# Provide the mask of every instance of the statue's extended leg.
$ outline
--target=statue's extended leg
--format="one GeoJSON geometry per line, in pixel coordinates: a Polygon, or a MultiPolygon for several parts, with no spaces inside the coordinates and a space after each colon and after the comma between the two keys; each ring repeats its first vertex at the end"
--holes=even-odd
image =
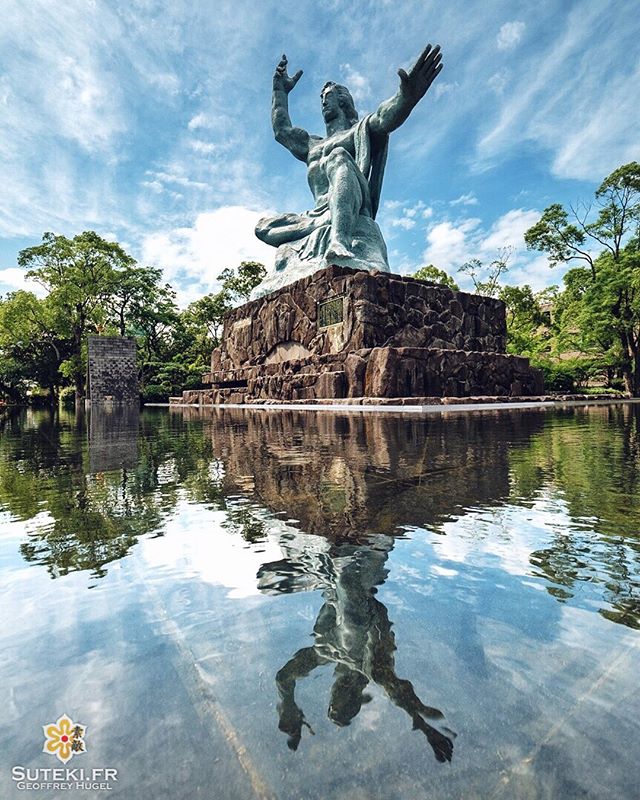
{"type": "Polygon", "coordinates": [[[255,233],[258,239],[272,246],[277,247],[285,243],[298,240],[310,234],[318,224],[316,220],[300,215],[290,213],[272,217],[267,217],[260,219],[255,228],[255,233]]]}
{"type": "Polygon", "coordinates": [[[328,155],[326,168],[330,186],[329,195],[329,205],[331,216],[331,230],[330,241],[325,256],[327,262],[332,258],[348,258],[352,256],[351,245],[355,224],[363,204],[363,195],[357,166],[351,155],[343,148],[337,147],[328,155]]]}

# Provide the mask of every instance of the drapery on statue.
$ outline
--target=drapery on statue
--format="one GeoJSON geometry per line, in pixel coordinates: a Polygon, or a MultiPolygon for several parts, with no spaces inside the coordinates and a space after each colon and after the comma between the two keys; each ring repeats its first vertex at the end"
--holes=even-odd
{"type": "Polygon", "coordinates": [[[360,121],[350,93],[346,87],[330,82],[325,84],[321,93],[322,111],[326,126],[326,138],[316,136],[292,125],[288,109],[288,96],[303,74],[301,70],[291,77],[287,74],[287,59],[284,54],[273,77],[272,124],[276,140],[307,165],[307,179],[315,200],[315,208],[302,214],[291,213],[261,219],[256,228],[257,238],[277,248],[275,271],[258,287],[256,297],[265,294],[330,264],[361,269],[389,271],[385,244],[375,218],[378,207],[390,133],[402,125],[442,69],[440,46],[427,46],[410,71],[398,70],[400,85],[396,94],[360,121]]]}

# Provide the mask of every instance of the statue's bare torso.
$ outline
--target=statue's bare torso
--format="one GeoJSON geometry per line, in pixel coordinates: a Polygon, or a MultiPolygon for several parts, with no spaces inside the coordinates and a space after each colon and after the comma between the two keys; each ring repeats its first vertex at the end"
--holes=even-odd
{"type": "MultiPolygon", "coordinates": [[[[265,242],[277,247],[301,241],[314,235],[312,257],[322,256],[325,263],[336,263],[348,266],[377,263],[387,270],[386,249],[379,229],[373,221],[375,210],[367,179],[357,162],[358,116],[347,88],[328,82],[321,92],[322,111],[328,133],[324,139],[292,125],[288,109],[288,95],[302,76],[302,70],[291,77],[287,74],[287,59],[284,55],[273,74],[272,124],[276,140],[307,165],[307,180],[315,201],[315,208],[304,215],[286,214],[261,220],[256,227],[256,235],[265,242]],[[316,232],[320,228],[327,232],[321,246],[316,232]],[[359,259],[354,249],[359,247],[365,252],[359,259]]],[[[400,86],[396,94],[366,118],[368,141],[383,141],[385,150],[388,135],[402,124],[425,93],[442,68],[440,48],[428,45],[409,73],[399,69],[400,86]]]]}

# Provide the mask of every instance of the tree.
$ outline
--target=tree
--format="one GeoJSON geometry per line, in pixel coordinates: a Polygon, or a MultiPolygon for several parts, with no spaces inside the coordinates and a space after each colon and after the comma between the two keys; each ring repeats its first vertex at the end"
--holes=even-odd
{"type": "Polygon", "coordinates": [[[619,360],[627,391],[633,396],[640,396],[640,164],[632,162],[618,168],[602,181],[595,193],[596,212],[594,217],[591,205],[581,205],[577,209],[571,208],[571,216],[558,204],[547,207],[539,221],[525,233],[526,247],[548,253],[551,266],[576,260],[583,261],[586,266],[575,268],[568,273],[565,282],[569,293],[566,306],[570,310],[573,325],[578,327],[587,341],[597,342],[619,360]],[[594,253],[600,247],[600,254],[594,253]]]}
{"type": "Polygon", "coordinates": [[[533,356],[549,348],[549,332],[547,326],[549,320],[542,310],[540,296],[534,293],[529,285],[519,286],[504,286],[499,291],[499,299],[505,303],[506,311],[507,335],[507,351],[519,355],[533,356]]]}
{"type": "Polygon", "coordinates": [[[76,400],[83,398],[85,389],[85,373],[82,350],[87,333],[97,330],[99,325],[105,322],[105,301],[112,295],[117,273],[133,266],[136,262],[116,243],[106,241],[93,231],[86,231],[72,239],[51,233],[45,233],[41,244],[22,250],[18,256],[18,264],[28,270],[27,277],[36,281],[48,291],[48,301],[56,310],[61,333],[71,339],[72,347],[71,357],[61,364],[61,370],[67,373],[75,385],[76,400]]]}
{"type": "Polygon", "coordinates": [[[507,247],[500,250],[497,257],[486,268],[479,259],[472,259],[461,266],[458,271],[466,274],[471,278],[476,293],[482,295],[489,297],[497,297],[500,290],[499,280],[500,276],[508,270],[508,263],[512,254],[512,248],[507,247]]]}
{"type": "Polygon", "coordinates": [[[440,269],[433,264],[429,264],[421,268],[414,273],[413,277],[417,279],[432,283],[440,284],[448,287],[455,291],[459,291],[459,288],[454,279],[445,271],[440,269]]]}
{"type": "Polygon", "coordinates": [[[218,277],[222,284],[222,288],[228,292],[234,298],[239,299],[248,300],[252,290],[261,283],[266,273],[266,269],[262,263],[251,261],[243,261],[236,270],[227,267],[218,277]]]}
{"type": "Polygon", "coordinates": [[[0,304],[0,350],[4,366],[2,383],[6,394],[13,400],[22,399],[28,389],[35,383],[49,390],[52,402],[56,402],[62,377],[59,371],[61,365],[70,355],[70,342],[59,333],[60,325],[58,310],[49,298],[39,299],[31,292],[21,290],[9,294],[0,304]]]}
{"type": "Polygon", "coordinates": [[[259,262],[242,262],[238,268],[223,270],[221,289],[194,302],[184,311],[178,310],[172,286],[162,283],[161,269],[139,265],[119,244],[106,241],[92,230],[70,238],[45,232],[41,244],[21,250],[17,262],[27,270],[27,277],[37,282],[47,290],[47,297],[40,299],[30,292],[15,292],[0,302],[0,394],[18,402],[37,386],[46,387],[55,401],[60,386],[73,383],[77,401],[84,396],[86,365],[86,338],[89,333],[129,335],[137,339],[143,395],[148,389],[154,399],[161,399],[182,389],[199,387],[213,348],[219,344],[224,314],[237,302],[246,300],[267,271],[259,262]]]}
{"type": "Polygon", "coordinates": [[[224,314],[232,307],[228,290],[223,289],[219,292],[209,294],[190,304],[185,312],[189,320],[205,331],[212,348],[219,345],[224,314]]]}
{"type": "Polygon", "coordinates": [[[173,292],[168,285],[161,286],[162,271],[157,268],[140,266],[131,259],[121,270],[115,271],[112,276],[113,282],[107,297],[107,304],[112,322],[117,328],[121,337],[134,332],[143,310],[154,304],[164,295],[173,292]]]}

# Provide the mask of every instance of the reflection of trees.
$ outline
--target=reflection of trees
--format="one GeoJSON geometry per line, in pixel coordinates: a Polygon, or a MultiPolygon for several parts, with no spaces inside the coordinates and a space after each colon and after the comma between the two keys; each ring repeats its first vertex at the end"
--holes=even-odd
{"type": "Polygon", "coordinates": [[[390,415],[342,415],[330,413],[245,411],[238,409],[221,409],[212,411],[213,450],[224,464],[223,490],[227,495],[239,494],[252,498],[272,512],[296,519],[299,529],[337,539],[373,533],[390,533],[405,525],[435,526],[473,506],[499,505],[509,498],[509,452],[542,428],[544,416],[502,411],[499,417],[493,414],[417,417],[390,415]]]}
{"type": "Polygon", "coordinates": [[[402,532],[404,526],[436,527],[470,509],[531,502],[543,491],[564,502],[572,523],[530,555],[534,572],[549,582],[549,591],[561,600],[589,591],[606,604],[601,613],[613,620],[637,628],[640,616],[640,491],[640,405],[552,413],[508,411],[430,417],[221,409],[203,414],[188,410],[181,413],[148,410],[137,420],[95,418],[88,432],[86,415],[30,411],[3,417],[0,444],[0,505],[16,519],[33,521],[22,551],[27,560],[47,565],[52,575],[87,568],[102,576],[107,564],[126,555],[142,534],[162,534],[165,518],[184,500],[226,512],[224,527],[253,543],[267,537],[269,522],[254,510],[256,505],[276,516],[296,520],[296,527],[338,543],[372,534],[402,532]]]}
{"type": "Polygon", "coordinates": [[[280,700],[278,706],[280,730],[287,734],[290,749],[296,750],[302,737],[303,725],[312,730],[295,698],[296,683],[321,665],[334,666],[334,678],[327,716],[338,726],[348,725],[371,698],[365,691],[370,682],[378,684],[393,703],[409,715],[414,730],[419,730],[425,735],[437,759],[442,762],[452,760],[454,734],[446,728],[439,730],[433,721],[443,719],[440,710],[426,706],[416,694],[410,681],[397,677],[395,667],[395,638],[386,608],[375,596],[378,586],[384,582],[387,572],[384,566],[393,544],[393,537],[380,535],[373,538],[369,544],[336,544],[321,552],[297,551],[290,537],[280,543],[287,556],[281,561],[263,565],[259,572],[259,587],[265,593],[288,593],[313,589],[321,589],[324,601],[314,627],[314,645],[298,650],[275,676],[280,700]]]}
{"type": "Polygon", "coordinates": [[[25,560],[46,566],[53,578],[77,570],[92,570],[95,578],[106,575],[106,565],[127,555],[142,534],[162,535],[165,517],[173,513],[181,498],[227,513],[226,526],[252,542],[265,538],[264,523],[256,519],[245,502],[226,497],[222,490],[224,466],[213,454],[211,438],[202,420],[184,419],[179,416],[148,411],[141,417],[129,408],[107,411],[100,409],[85,413],[30,411],[8,416],[3,421],[3,435],[0,441],[0,506],[18,520],[33,520],[27,540],[20,547],[25,560]]]}
{"type": "Polygon", "coordinates": [[[173,510],[186,485],[203,503],[220,497],[220,490],[210,482],[211,442],[201,431],[201,425],[187,424],[162,414],[143,421],[139,441],[137,419],[135,428],[114,413],[110,424],[93,425],[92,433],[102,432],[106,441],[97,441],[98,460],[87,440],[87,424],[84,414],[29,412],[8,419],[0,445],[0,502],[16,519],[33,520],[28,540],[20,547],[25,560],[46,565],[53,577],[76,570],[91,569],[98,578],[106,573],[105,565],[125,556],[141,535],[152,533],[161,534],[164,516],[173,510]],[[108,469],[94,473],[89,470],[97,465],[108,469]],[[138,443],[138,455],[131,461],[136,439],[138,443]]]}
{"type": "Polygon", "coordinates": [[[588,586],[599,586],[598,595],[610,606],[599,611],[607,619],[640,629],[640,405],[591,408],[588,413],[580,409],[574,409],[570,426],[566,424],[566,417],[553,418],[532,440],[527,449],[514,452],[511,459],[514,493],[519,498],[531,498],[546,488],[560,493],[572,522],[565,530],[555,532],[550,544],[532,553],[530,557],[535,573],[551,582],[549,592],[563,602],[588,586]]]}

